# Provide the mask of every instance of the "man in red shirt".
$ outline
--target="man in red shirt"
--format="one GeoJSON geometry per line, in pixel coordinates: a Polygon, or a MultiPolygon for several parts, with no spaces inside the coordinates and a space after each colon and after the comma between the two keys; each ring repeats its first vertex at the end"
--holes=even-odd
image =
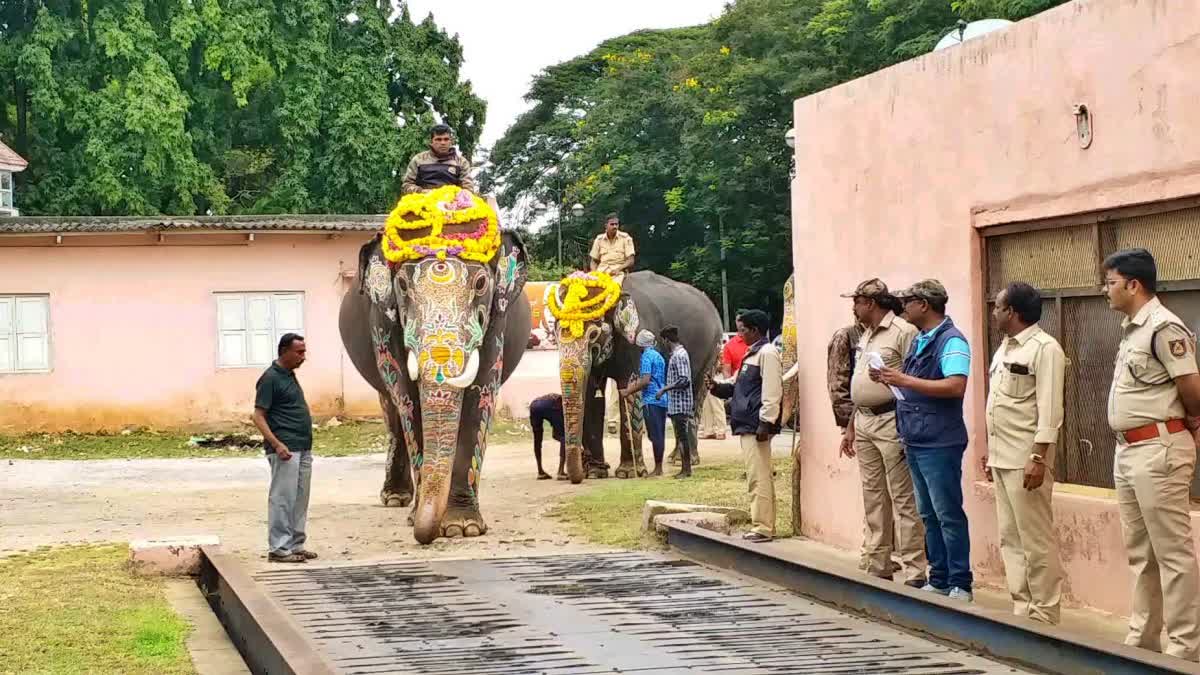
{"type": "Polygon", "coordinates": [[[739,334],[735,334],[725,345],[722,351],[722,366],[724,378],[733,378],[741,368],[742,362],[749,347],[740,335],[741,323],[740,319],[735,322],[738,324],[739,334]]]}

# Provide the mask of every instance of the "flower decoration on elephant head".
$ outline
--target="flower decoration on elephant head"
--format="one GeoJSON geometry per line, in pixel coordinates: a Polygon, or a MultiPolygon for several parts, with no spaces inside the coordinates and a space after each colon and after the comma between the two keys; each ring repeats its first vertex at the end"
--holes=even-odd
{"type": "Polygon", "coordinates": [[[601,319],[619,300],[621,293],[621,286],[604,272],[594,271],[592,272],[576,272],[563,279],[559,284],[558,291],[548,297],[547,306],[561,328],[561,337],[565,340],[577,339],[583,336],[585,331],[585,323],[601,319]]]}
{"type": "Polygon", "coordinates": [[[453,185],[449,185],[427,192],[405,195],[386,219],[382,240],[382,252],[391,264],[433,257],[443,260],[452,257],[484,263],[491,262],[501,247],[501,237],[498,217],[494,209],[484,200],[470,191],[453,185]],[[458,226],[473,226],[473,229],[463,229],[458,226]]]}

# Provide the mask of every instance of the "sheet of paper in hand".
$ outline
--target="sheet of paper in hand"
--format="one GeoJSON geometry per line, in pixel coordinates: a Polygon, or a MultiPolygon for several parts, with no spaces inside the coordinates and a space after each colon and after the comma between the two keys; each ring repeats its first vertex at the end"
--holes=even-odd
{"type": "MultiPolygon", "coordinates": [[[[872,369],[882,369],[885,365],[880,353],[876,352],[867,352],[868,366],[872,369]]],[[[906,400],[901,390],[894,386],[889,385],[889,387],[896,399],[901,401],[906,400]]]]}

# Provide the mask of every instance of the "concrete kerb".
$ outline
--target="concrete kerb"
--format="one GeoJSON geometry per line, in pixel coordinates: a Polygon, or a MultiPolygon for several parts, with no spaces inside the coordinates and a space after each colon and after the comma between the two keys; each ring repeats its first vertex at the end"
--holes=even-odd
{"type": "Polygon", "coordinates": [[[1200,666],[1183,660],[1105,640],[1082,636],[1062,628],[1018,620],[1010,614],[970,605],[867,576],[850,574],[816,561],[798,560],[780,555],[767,544],[751,544],[686,523],[666,521],[669,545],[677,552],[698,562],[752,576],[787,588],[823,604],[910,630],[952,645],[1043,672],[1148,675],[1155,673],[1200,673],[1200,666]]]}
{"type": "Polygon", "coordinates": [[[148,540],[134,540],[129,543],[130,555],[130,568],[134,574],[145,576],[198,576],[201,568],[201,547],[219,547],[220,541],[218,537],[210,535],[192,535],[171,538],[148,540]]]}
{"type": "Polygon", "coordinates": [[[647,500],[644,505],[642,519],[642,529],[647,532],[653,531],[660,536],[665,537],[668,531],[668,523],[689,523],[701,528],[728,535],[734,527],[749,522],[750,516],[745,510],[731,507],[677,503],[654,500],[647,500]]]}

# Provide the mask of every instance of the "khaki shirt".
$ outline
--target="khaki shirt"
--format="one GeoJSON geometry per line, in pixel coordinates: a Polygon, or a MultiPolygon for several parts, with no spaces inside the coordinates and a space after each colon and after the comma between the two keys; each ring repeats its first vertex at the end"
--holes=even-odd
{"type": "Polygon", "coordinates": [[[1058,441],[1064,415],[1063,408],[1066,356],[1058,342],[1035,323],[1016,336],[1004,339],[994,356],[990,369],[990,386],[987,401],[987,417],[989,466],[1000,469],[1022,469],[1033,452],[1034,443],[1050,444],[1043,461],[1052,468],[1054,446],[1058,441]]]}
{"type": "Polygon", "coordinates": [[[1122,320],[1123,336],[1115,362],[1115,368],[1109,396],[1108,421],[1113,431],[1126,431],[1146,425],[1186,417],[1186,411],[1173,378],[1197,373],[1195,336],[1173,312],[1169,311],[1155,296],[1133,318],[1122,320]]]}
{"type": "Polygon", "coordinates": [[[903,319],[895,316],[892,312],[888,312],[875,330],[865,330],[857,346],[855,367],[851,382],[851,398],[857,407],[877,407],[893,401],[894,397],[888,385],[870,380],[867,353],[879,352],[885,365],[891,368],[902,368],[914,340],[918,333],[917,328],[903,319]]]}
{"type": "Polygon", "coordinates": [[[611,275],[623,273],[627,259],[636,255],[633,240],[629,234],[618,230],[614,238],[609,240],[607,233],[603,233],[595,238],[591,249],[590,256],[593,260],[598,260],[597,270],[611,275]]]}

